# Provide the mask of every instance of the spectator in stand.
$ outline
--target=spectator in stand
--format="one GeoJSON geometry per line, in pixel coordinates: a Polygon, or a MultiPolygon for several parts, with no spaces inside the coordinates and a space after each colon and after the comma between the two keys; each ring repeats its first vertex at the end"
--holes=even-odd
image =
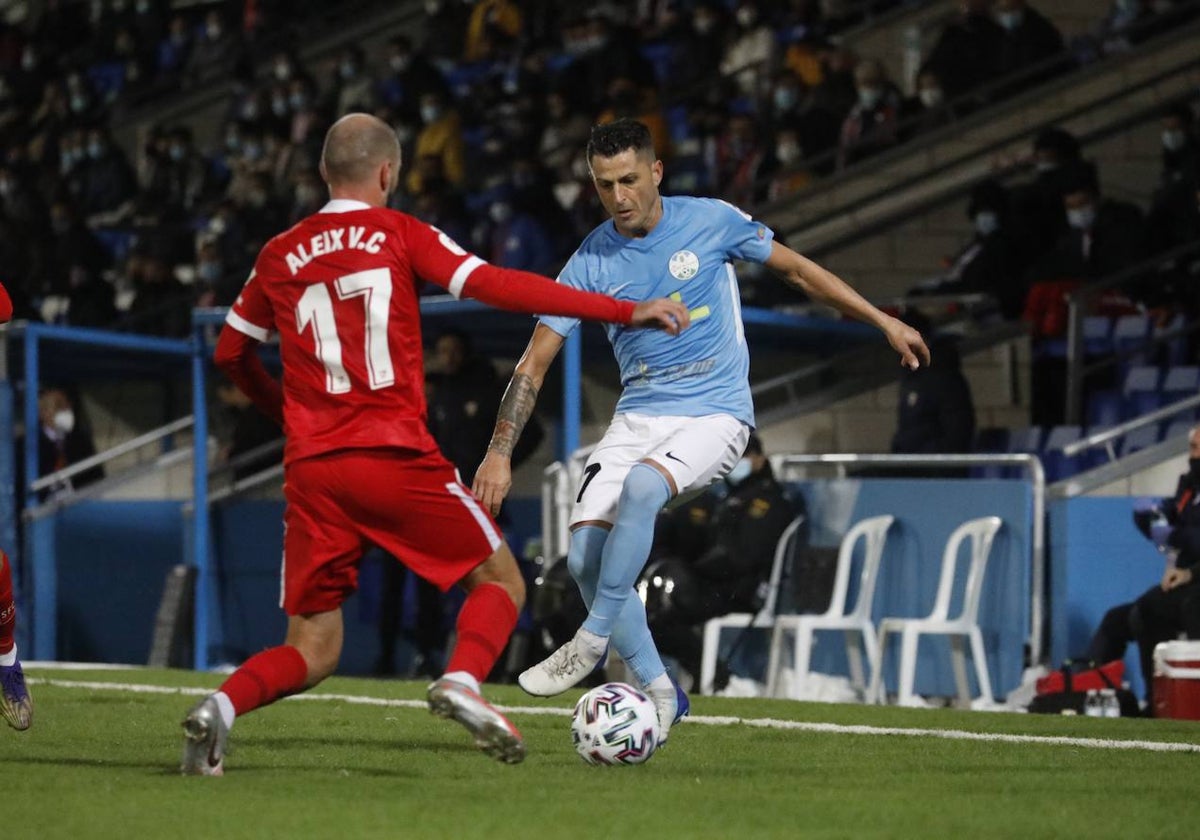
{"type": "Polygon", "coordinates": [[[906,138],[925,133],[949,124],[956,118],[955,107],[947,100],[944,86],[939,76],[931,69],[925,68],[918,74],[915,95],[905,102],[903,113],[903,131],[906,138]]]}
{"type": "Polygon", "coordinates": [[[1117,273],[1136,264],[1145,257],[1145,236],[1142,213],[1135,205],[1101,196],[1094,165],[1084,164],[1075,167],[1064,191],[1063,204],[1069,229],[1060,239],[1057,250],[1058,275],[1079,278],[1085,282],[1099,280],[1117,273]]]}
{"type": "Polygon", "coordinates": [[[962,0],[959,15],[945,26],[923,66],[944,82],[946,95],[951,101],[977,90],[995,78],[1004,31],[991,15],[992,0],[962,0]]]}
{"type": "Polygon", "coordinates": [[[1123,54],[1148,37],[1160,31],[1161,23],[1155,20],[1164,5],[1169,8],[1170,0],[1165,4],[1152,0],[1113,0],[1108,11],[1096,26],[1094,32],[1073,40],[1071,49],[1079,63],[1086,64],[1107,56],[1123,54]]]}
{"type": "Polygon", "coordinates": [[[227,27],[220,9],[211,9],[205,16],[203,29],[192,45],[183,71],[184,83],[191,87],[203,85],[230,74],[239,60],[241,48],[240,36],[237,31],[227,27]]]}
{"type": "Polygon", "coordinates": [[[1016,188],[1013,198],[1015,220],[1022,226],[1021,235],[1027,240],[1031,259],[1040,258],[1051,250],[1067,228],[1063,205],[1063,198],[1073,170],[1082,161],[1079,141],[1071,133],[1056,127],[1050,127],[1038,132],[1033,143],[1032,163],[1035,172],[1034,180],[1016,188]]]}
{"type": "Polygon", "coordinates": [[[192,295],[186,287],[178,280],[166,258],[158,253],[150,252],[141,257],[136,273],[131,272],[135,295],[126,313],[126,324],[131,331],[147,334],[175,337],[187,335],[191,326],[192,295]]]}
{"type": "Polygon", "coordinates": [[[653,68],[640,51],[636,34],[625,30],[618,32],[606,13],[597,10],[588,18],[569,20],[562,26],[562,45],[565,52],[574,58],[554,82],[554,88],[574,97],[574,106],[586,112],[597,113],[604,104],[599,97],[607,93],[611,80],[619,78],[630,79],[639,90],[655,87],[655,78],[653,68]]]}
{"type": "Polygon", "coordinates": [[[468,20],[464,41],[463,60],[468,63],[493,59],[515,42],[521,32],[522,16],[519,4],[511,0],[479,0],[474,6],[468,20]]]}
{"type": "Polygon", "coordinates": [[[896,431],[891,442],[891,452],[901,454],[953,454],[970,452],[974,441],[975,427],[975,413],[970,386],[962,372],[957,339],[937,334],[928,318],[916,308],[907,308],[900,316],[901,320],[916,329],[927,339],[931,353],[938,353],[938,364],[916,371],[905,369],[901,374],[897,407],[896,431]]]}
{"type": "Polygon", "coordinates": [[[69,289],[69,280],[72,268],[79,267],[90,275],[98,275],[111,265],[111,256],[94,234],[78,217],[73,202],[60,200],[53,203],[50,209],[50,227],[51,235],[42,261],[43,273],[35,279],[35,286],[30,290],[37,296],[48,294],[65,294],[69,289]]]}
{"type": "MultiPolygon", "coordinates": [[[[282,439],[283,434],[279,425],[256,408],[250,399],[227,378],[222,377],[218,383],[216,393],[228,425],[228,437],[220,447],[217,457],[218,463],[223,465],[238,461],[242,456],[262,450],[269,444],[282,439]]],[[[235,481],[248,477],[282,462],[282,445],[277,450],[260,453],[232,468],[232,476],[235,481]]]]}
{"type": "Polygon", "coordinates": [[[335,111],[337,116],[354,111],[370,111],[375,105],[375,82],[364,70],[364,54],[361,48],[356,45],[348,45],[339,52],[336,67],[336,90],[335,111]]]}
{"type": "MultiPolygon", "coordinates": [[[[441,94],[430,92],[421,97],[420,114],[423,126],[415,142],[414,160],[418,162],[429,156],[437,157],[440,161],[442,173],[449,184],[456,187],[463,183],[465,171],[465,146],[462,134],[461,119],[456,109],[449,107],[441,94]]],[[[422,176],[415,166],[408,176],[406,183],[409,193],[414,195],[423,192],[422,176]]]]}
{"type": "Polygon", "coordinates": [[[719,65],[722,76],[731,77],[738,92],[743,96],[756,99],[766,90],[773,71],[778,49],[778,43],[774,32],[765,20],[761,19],[759,4],[756,0],[739,0],[735,11],[736,33],[726,49],[719,65]]]}
{"type": "Polygon", "coordinates": [[[995,0],[994,11],[996,21],[1004,31],[1000,40],[995,75],[999,79],[1005,79],[1019,73],[1020,77],[1004,83],[996,93],[997,98],[1009,96],[1034,86],[1068,69],[1070,65],[1061,34],[1055,25],[1024,0],[995,0]]]}
{"type": "Polygon", "coordinates": [[[1162,168],[1159,183],[1152,198],[1147,221],[1150,253],[1158,253],[1182,245],[1197,232],[1190,219],[1194,211],[1194,193],[1196,184],[1200,184],[1200,143],[1194,114],[1188,104],[1171,105],[1164,113],[1161,122],[1162,168]]]}
{"type": "Polygon", "coordinates": [[[804,188],[811,182],[811,175],[803,165],[804,151],[799,133],[793,128],[780,128],[774,135],[774,153],[764,167],[764,174],[769,177],[766,199],[773,202],[804,188]]]}
{"type": "Polygon", "coordinates": [[[471,11],[469,6],[456,0],[425,0],[424,42],[433,63],[443,71],[449,70],[462,60],[464,40],[468,21],[471,11]]]}
{"type": "Polygon", "coordinates": [[[711,68],[718,66],[725,52],[725,43],[729,31],[724,16],[724,6],[711,0],[702,0],[695,5],[691,15],[690,26],[678,32],[673,40],[676,44],[673,63],[669,77],[668,89],[686,94],[706,82],[711,78],[711,68]]]}
{"type": "Polygon", "coordinates": [[[389,40],[388,47],[387,70],[379,87],[379,95],[383,102],[392,108],[397,117],[407,122],[415,122],[419,119],[421,97],[428,93],[445,96],[448,92],[444,78],[424,52],[414,47],[412,41],[401,34],[389,40]]]}
{"type": "Polygon", "coordinates": [[[102,277],[90,272],[81,266],[72,265],[68,273],[68,301],[67,320],[71,326],[111,328],[117,318],[117,311],[115,303],[115,291],[112,285],[102,277]]]}
{"type": "Polygon", "coordinates": [[[899,120],[902,104],[900,93],[888,77],[881,63],[874,59],[865,59],[857,65],[854,71],[857,100],[843,123],[839,148],[839,166],[843,167],[883,151],[897,144],[899,140],[899,120]]]}
{"type": "Polygon", "coordinates": [[[754,119],[750,114],[738,113],[730,117],[726,130],[717,137],[714,160],[716,191],[720,197],[738,206],[752,205],[766,198],[767,185],[760,175],[766,156],[754,119]]]}
{"type": "Polygon", "coordinates": [[[95,226],[119,222],[129,210],[136,191],[136,183],[133,169],[123,151],[114,144],[106,127],[92,128],[87,135],[86,160],[81,163],[79,175],[81,190],[77,197],[82,211],[89,216],[89,223],[95,226]]]}
{"type": "Polygon", "coordinates": [[[983,293],[991,295],[997,302],[1002,316],[1007,320],[1015,320],[1022,314],[1028,289],[1025,277],[1027,259],[1013,221],[1009,192],[997,182],[990,180],[978,184],[972,191],[966,211],[975,232],[968,244],[950,260],[945,274],[911,292],[940,294],[983,293]]]}
{"type": "Polygon", "coordinates": [[[657,153],[664,159],[670,159],[671,143],[670,133],[657,98],[657,92],[654,88],[640,87],[634,79],[626,76],[619,76],[612,79],[606,90],[608,107],[603,110],[596,119],[596,124],[602,124],[625,118],[639,120],[649,128],[657,153]]]}
{"type": "Polygon", "coordinates": [[[1164,187],[1172,183],[1194,184],[1200,180],[1200,131],[1195,113],[1190,105],[1180,103],[1170,106],[1163,114],[1161,122],[1162,169],[1159,183],[1164,187]]]}
{"type": "Polygon", "coordinates": [[[552,273],[556,256],[551,240],[545,228],[532,214],[514,206],[514,196],[511,186],[507,183],[492,190],[486,210],[491,223],[488,262],[499,266],[543,273],[552,273]]]}
{"type": "MultiPolygon", "coordinates": [[[[91,433],[76,407],[75,401],[63,387],[50,386],[43,389],[38,395],[39,435],[38,459],[41,476],[49,475],[96,454],[96,449],[91,433]]],[[[103,466],[96,466],[61,481],[42,491],[42,499],[70,493],[102,479],[105,475],[103,466]]]]}
{"type": "Polygon", "coordinates": [[[568,175],[571,162],[581,144],[585,143],[593,122],[573,105],[573,100],[561,91],[556,90],[546,94],[545,103],[546,121],[539,143],[539,155],[544,164],[561,178],[568,175]]]}

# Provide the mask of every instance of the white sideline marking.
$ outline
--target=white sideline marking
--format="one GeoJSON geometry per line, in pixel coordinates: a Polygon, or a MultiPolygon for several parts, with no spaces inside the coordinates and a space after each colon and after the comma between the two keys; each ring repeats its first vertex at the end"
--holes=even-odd
{"type": "MultiPolygon", "coordinates": [[[[1003,733],[984,733],[950,729],[886,727],[729,716],[688,716],[687,721],[694,724],[727,726],[740,724],[753,727],[834,734],[923,737],[990,742],[1034,744],[1100,749],[1200,753],[1200,743],[1007,734],[1003,733]]],[[[67,688],[138,693],[202,696],[211,693],[212,688],[184,687],[30,678],[30,684],[67,688]]],[[[287,701],[334,701],[357,705],[421,709],[427,708],[426,701],[324,693],[307,693],[288,697],[287,701]]],[[[572,711],[568,708],[508,706],[496,705],[504,713],[527,715],[571,716],[572,711]]]]}

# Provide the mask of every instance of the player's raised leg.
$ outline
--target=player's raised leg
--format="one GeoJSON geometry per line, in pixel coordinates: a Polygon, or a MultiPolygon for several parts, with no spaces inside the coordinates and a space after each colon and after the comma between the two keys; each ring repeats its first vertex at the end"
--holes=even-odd
{"type": "Polygon", "coordinates": [[[288,632],[284,644],[259,653],[249,659],[227,678],[218,691],[203,699],[193,707],[183,721],[185,742],[180,771],[187,775],[222,775],[225,744],[235,718],[317,684],[334,671],[340,656],[343,634],[341,609],[307,615],[289,615],[288,632]]]}
{"type": "Polygon", "coordinates": [[[11,727],[18,730],[27,730],[32,722],[32,701],[17,654],[14,638],[16,613],[13,591],[11,564],[4,552],[0,551],[0,713],[11,727]]]}
{"type": "Polygon", "coordinates": [[[637,463],[630,469],[623,483],[615,523],[602,549],[598,584],[587,620],[575,636],[545,660],[522,673],[519,678],[520,685],[529,693],[541,696],[554,696],[577,684],[593,670],[605,652],[626,602],[632,594],[634,584],[649,556],[657,513],[673,494],[672,480],[648,463],[637,463]]]}
{"type": "Polygon", "coordinates": [[[468,593],[457,620],[457,640],[448,660],[446,672],[428,688],[428,701],[432,713],[457,721],[466,728],[479,748],[489,755],[506,763],[519,763],[525,756],[524,742],[517,728],[480,695],[480,685],[494,666],[512,633],[525,598],[524,582],[512,552],[504,542],[492,555],[463,579],[462,584],[468,593]]]}

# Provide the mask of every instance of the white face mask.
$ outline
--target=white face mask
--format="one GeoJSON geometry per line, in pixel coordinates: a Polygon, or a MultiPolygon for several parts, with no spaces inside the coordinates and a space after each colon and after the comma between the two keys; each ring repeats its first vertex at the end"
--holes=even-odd
{"type": "Polygon", "coordinates": [[[919,97],[924,107],[931,109],[943,104],[944,96],[942,89],[938,88],[924,88],[919,91],[919,97]]]}
{"type": "Polygon", "coordinates": [[[430,124],[437,121],[441,115],[441,108],[435,105],[424,105],[420,107],[420,114],[422,121],[426,124],[430,124]]]}
{"type": "Polygon", "coordinates": [[[974,218],[974,225],[978,234],[982,236],[987,236],[996,231],[999,227],[999,219],[997,214],[993,211],[979,211],[974,218]]]}
{"type": "Polygon", "coordinates": [[[776,147],[776,156],[779,162],[785,165],[790,164],[798,160],[801,156],[801,149],[798,143],[792,142],[781,142],[776,147]]]}
{"type": "Polygon", "coordinates": [[[512,206],[505,202],[496,202],[489,206],[489,215],[493,222],[497,224],[503,224],[511,218],[512,214],[512,206]]]}
{"type": "Polygon", "coordinates": [[[75,422],[75,417],[72,410],[68,409],[58,410],[53,416],[52,421],[53,427],[59,432],[64,435],[68,434],[73,430],[75,422]]]}
{"type": "Polygon", "coordinates": [[[878,105],[883,96],[883,90],[879,88],[870,87],[859,89],[858,94],[859,100],[862,106],[867,109],[873,109],[878,105]]]}
{"type": "Polygon", "coordinates": [[[1178,129],[1167,129],[1162,132],[1162,146],[1168,151],[1177,151],[1183,148],[1186,144],[1187,136],[1185,131],[1178,129]]]}
{"type": "Polygon", "coordinates": [[[751,7],[742,7],[736,11],[736,19],[739,25],[745,28],[749,28],[754,25],[757,19],[757,11],[751,7]]]}
{"type": "Polygon", "coordinates": [[[752,472],[752,465],[748,458],[742,457],[726,475],[726,480],[733,485],[741,484],[752,472]]]}
{"type": "Polygon", "coordinates": [[[998,11],[995,16],[998,24],[1008,31],[1012,31],[1019,27],[1023,20],[1023,12],[1019,10],[998,11]]]}
{"type": "Polygon", "coordinates": [[[1067,218],[1069,226],[1075,229],[1082,230],[1090,229],[1094,224],[1096,216],[1096,210],[1094,206],[1089,205],[1084,207],[1076,208],[1067,210],[1067,218]]]}

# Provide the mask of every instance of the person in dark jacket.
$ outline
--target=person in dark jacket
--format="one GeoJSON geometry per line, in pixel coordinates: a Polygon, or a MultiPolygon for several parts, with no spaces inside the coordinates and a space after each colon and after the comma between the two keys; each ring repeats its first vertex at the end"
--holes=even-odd
{"type": "MultiPolygon", "coordinates": [[[[43,476],[56,472],[96,454],[96,449],[90,431],[82,421],[71,398],[64,389],[57,387],[47,387],[39,395],[38,402],[39,422],[39,451],[38,455],[40,471],[43,476]]],[[[57,483],[43,492],[42,498],[71,492],[104,478],[103,466],[95,466],[57,483]]]]}
{"type": "Polygon", "coordinates": [[[995,0],[994,13],[996,21],[1004,31],[999,43],[995,71],[997,79],[1004,79],[1019,73],[1019,78],[1010,79],[995,92],[995,98],[1010,96],[1034,86],[1068,69],[1070,62],[1061,33],[1053,23],[1024,0],[995,0]]]}
{"type": "Polygon", "coordinates": [[[989,14],[990,0],[963,0],[960,14],[946,25],[925,62],[925,66],[944,82],[946,98],[952,100],[977,89],[993,79],[999,56],[1000,43],[1004,36],[1004,30],[989,14]]]}
{"type": "Polygon", "coordinates": [[[1159,585],[1150,588],[1134,602],[1119,605],[1108,611],[1092,639],[1087,655],[1089,659],[1101,663],[1123,658],[1127,643],[1134,640],[1138,646],[1148,708],[1153,709],[1153,651],[1158,643],[1175,639],[1182,631],[1189,639],[1200,640],[1200,528],[1200,425],[1192,429],[1189,436],[1189,470],[1180,477],[1174,495],[1154,505],[1135,510],[1135,524],[1167,557],[1166,569],[1159,585]]]}
{"type": "Polygon", "coordinates": [[[790,522],[803,510],[803,504],[788,497],[773,472],[757,435],[751,435],[742,458],[715,488],[659,515],[651,558],[643,577],[652,630],[662,652],[675,658],[688,673],[699,676],[702,624],[710,618],[734,612],[755,612],[760,608],[771,572],[777,541],[790,522]],[[660,579],[657,590],[653,579],[657,573],[660,579]],[[672,586],[662,587],[668,578],[672,586]]]}
{"type": "Polygon", "coordinates": [[[929,320],[918,310],[910,308],[900,315],[902,321],[920,331],[937,354],[938,364],[916,371],[905,370],[901,377],[897,414],[897,428],[891,444],[892,453],[923,454],[970,453],[975,433],[975,413],[969,384],[962,372],[956,339],[934,334],[929,320]]]}

